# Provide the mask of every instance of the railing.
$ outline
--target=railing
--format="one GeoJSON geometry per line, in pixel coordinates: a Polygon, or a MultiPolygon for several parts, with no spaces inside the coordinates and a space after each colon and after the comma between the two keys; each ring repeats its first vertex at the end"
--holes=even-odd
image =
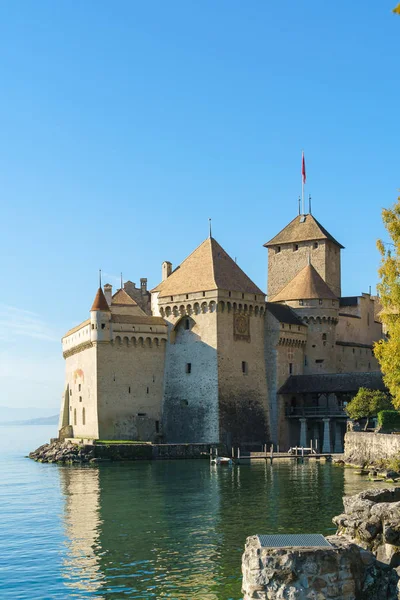
{"type": "Polygon", "coordinates": [[[285,413],[286,417],[291,418],[308,417],[321,418],[336,417],[349,418],[343,407],[294,407],[286,409],[285,413]]]}

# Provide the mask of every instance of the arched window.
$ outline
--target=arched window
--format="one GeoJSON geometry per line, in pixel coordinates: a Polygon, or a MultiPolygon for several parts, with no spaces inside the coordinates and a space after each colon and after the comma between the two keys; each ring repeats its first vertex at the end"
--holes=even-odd
{"type": "Polygon", "coordinates": [[[83,406],[82,411],[82,424],[85,425],[85,409],[83,406]]]}

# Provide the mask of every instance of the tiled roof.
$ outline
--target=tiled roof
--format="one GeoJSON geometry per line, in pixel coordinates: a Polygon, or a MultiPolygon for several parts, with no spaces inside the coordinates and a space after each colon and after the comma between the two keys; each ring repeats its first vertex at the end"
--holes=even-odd
{"type": "Polygon", "coordinates": [[[255,294],[264,294],[250,279],[223,249],[213,237],[207,239],[175,269],[169,277],[152,290],[160,292],[160,297],[220,289],[255,294]]]}
{"type": "Polygon", "coordinates": [[[110,311],[110,309],[102,289],[100,286],[99,288],[90,311],[110,311]]]}
{"type": "Polygon", "coordinates": [[[111,321],[115,323],[128,324],[137,324],[160,325],[166,325],[166,323],[162,317],[134,315],[123,315],[113,314],[111,321]]]}
{"type": "Polygon", "coordinates": [[[369,389],[386,391],[381,372],[364,372],[362,373],[324,374],[308,375],[298,375],[290,376],[279,390],[278,394],[314,393],[357,392],[361,386],[369,389]]]}
{"type": "Polygon", "coordinates": [[[341,248],[343,247],[315,218],[312,214],[306,214],[308,215],[297,216],[282,230],[277,235],[264,245],[266,247],[282,244],[306,241],[311,241],[323,239],[327,239],[331,241],[341,248]]]}
{"type": "Polygon", "coordinates": [[[112,305],[136,305],[137,307],[137,302],[123,289],[119,289],[112,297],[112,305]]]}
{"type": "Polygon", "coordinates": [[[274,302],[307,299],[336,299],[336,297],[327,284],[312,265],[308,264],[274,297],[270,300],[274,302]]]}
{"type": "Polygon", "coordinates": [[[84,327],[90,324],[91,320],[89,319],[86,320],[75,327],[66,332],[62,339],[78,331],[84,327]]]}
{"type": "Polygon", "coordinates": [[[267,310],[280,322],[283,323],[292,324],[296,325],[307,326],[296,314],[289,306],[277,303],[267,302],[266,305],[267,310]]]}

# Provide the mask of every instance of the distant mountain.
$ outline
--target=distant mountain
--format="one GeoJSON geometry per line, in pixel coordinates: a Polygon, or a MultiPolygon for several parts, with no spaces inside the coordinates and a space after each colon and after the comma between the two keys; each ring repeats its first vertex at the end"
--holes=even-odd
{"type": "Polygon", "coordinates": [[[40,406],[42,407],[28,406],[24,407],[18,406],[16,407],[0,405],[0,423],[5,423],[17,421],[25,421],[42,418],[47,418],[51,415],[55,415],[58,411],[58,406],[40,406]]]}
{"type": "Polygon", "coordinates": [[[59,417],[58,415],[54,415],[49,417],[42,417],[31,419],[26,420],[4,421],[0,421],[0,426],[15,425],[21,425],[25,426],[36,425],[57,425],[59,417]]]}

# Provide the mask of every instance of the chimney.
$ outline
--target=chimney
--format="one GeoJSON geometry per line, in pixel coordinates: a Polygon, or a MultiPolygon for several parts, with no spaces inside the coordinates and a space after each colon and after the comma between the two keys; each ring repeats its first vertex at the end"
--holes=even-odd
{"type": "Polygon", "coordinates": [[[108,304],[110,306],[112,302],[112,285],[107,283],[107,284],[104,285],[104,294],[108,304]]]}
{"type": "Polygon", "coordinates": [[[147,278],[141,278],[140,280],[141,294],[144,295],[147,293],[147,278]]]}
{"type": "Polygon", "coordinates": [[[172,271],[172,263],[168,261],[164,261],[162,264],[162,281],[164,281],[171,275],[172,271]]]}

